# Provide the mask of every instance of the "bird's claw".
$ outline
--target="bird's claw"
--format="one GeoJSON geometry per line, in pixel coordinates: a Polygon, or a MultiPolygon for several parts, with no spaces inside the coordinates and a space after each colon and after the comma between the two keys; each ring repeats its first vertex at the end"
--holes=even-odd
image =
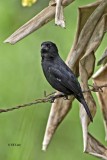
{"type": "Polygon", "coordinates": [[[52,95],[50,102],[50,103],[54,103],[55,99],[54,95],[53,97],[52,95]]]}
{"type": "Polygon", "coordinates": [[[65,95],[64,98],[64,100],[69,100],[68,95],[65,95]]]}

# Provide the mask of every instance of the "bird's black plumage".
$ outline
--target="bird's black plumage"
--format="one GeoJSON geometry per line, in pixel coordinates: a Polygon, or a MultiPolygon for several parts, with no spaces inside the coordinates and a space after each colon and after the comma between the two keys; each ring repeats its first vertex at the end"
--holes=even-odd
{"type": "Polygon", "coordinates": [[[71,70],[65,63],[61,58],[58,53],[58,50],[56,46],[53,42],[47,41],[48,42],[43,42],[41,45],[41,50],[42,64],[42,68],[45,76],[47,80],[50,84],[52,87],[61,92],[65,94],[66,95],[74,95],[74,96],[84,107],[91,121],[93,121],[92,116],[88,107],[83,96],[81,88],[79,83],[74,74],[71,70]]]}

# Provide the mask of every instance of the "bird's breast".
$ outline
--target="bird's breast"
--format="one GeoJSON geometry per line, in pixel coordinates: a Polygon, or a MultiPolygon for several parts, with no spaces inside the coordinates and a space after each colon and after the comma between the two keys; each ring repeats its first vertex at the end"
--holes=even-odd
{"type": "Polygon", "coordinates": [[[47,61],[42,61],[42,67],[44,74],[46,78],[50,76],[50,70],[51,64],[47,61]]]}

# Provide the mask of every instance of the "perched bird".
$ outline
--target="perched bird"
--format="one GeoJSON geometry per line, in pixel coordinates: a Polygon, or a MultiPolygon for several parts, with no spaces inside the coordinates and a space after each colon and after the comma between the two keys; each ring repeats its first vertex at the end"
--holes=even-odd
{"type": "Polygon", "coordinates": [[[74,74],[71,70],[65,63],[61,58],[58,53],[58,49],[56,45],[52,42],[48,41],[47,42],[43,42],[41,45],[41,54],[42,60],[41,62],[43,71],[45,76],[47,80],[53,88],[61,92],[65,95],[67,96],[70,95],[74,95],[74,96],[84,107],[91,121],[93,121],[93,119],[89,109],[85,101],[80,85],[74,74]]]}

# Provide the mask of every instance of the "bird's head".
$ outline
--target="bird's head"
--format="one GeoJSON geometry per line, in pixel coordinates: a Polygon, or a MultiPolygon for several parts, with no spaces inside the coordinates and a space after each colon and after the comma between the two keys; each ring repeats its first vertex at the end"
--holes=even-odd
{"type": "Polygon", "coordinates": [[[45,58],[54,58],[58,55],[58,51],[57,47],[53,42],[47,41],[48,42],[43,42],[41,45],[41,56],[45,58]]]}

